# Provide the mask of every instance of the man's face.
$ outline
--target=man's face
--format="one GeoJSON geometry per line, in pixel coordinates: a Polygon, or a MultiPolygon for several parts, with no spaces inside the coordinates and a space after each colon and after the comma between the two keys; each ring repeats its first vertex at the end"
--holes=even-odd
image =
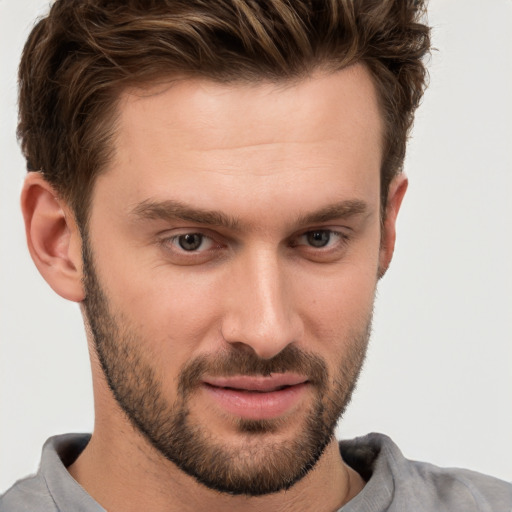
{"type": "Polygon", "coordinates": [[[115,156],[107,171],[96,180],[84,257],[86,295],[85,308],[103,371],[116,400],[129,419],[157,451],[204,484],[221,491],[257,495],[288,488],[310,470],[332,438],[336,422],[348,402],[366,351],[379,264],[381,127],[375,92],[368,74],[361,65],[339,72],[289,84],[222,85],[200,80],[179,80],[172,85],[124,94],[120,103],[115,156]]]}

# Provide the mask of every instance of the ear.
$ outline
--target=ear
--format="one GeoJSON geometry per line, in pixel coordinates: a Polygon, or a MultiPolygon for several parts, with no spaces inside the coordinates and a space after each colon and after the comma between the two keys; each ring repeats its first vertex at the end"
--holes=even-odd
{"type": "Polygon", "coordinates": [[[408,186],[408,178],[401,173],[394,177],[389,186],[387,202],[385,210],[385,217],[383,222],[381,238],[381,244],[379,258],[379,279],[385,274],[391,262],[394,250],[396,237],[396,220],[404,196],[408,186]]]}
{"type": "Polygon", "coordinates": [[[41,173],[31,172],[26,176],[21,197],[21,206],[24,218],[27,242],[30,254],[41,275],[56,293],[69,300],[79,302],[85,298],[82,281],[81,237],[72,212],[58,197],[52,186],[46,181],[41,173]]]}

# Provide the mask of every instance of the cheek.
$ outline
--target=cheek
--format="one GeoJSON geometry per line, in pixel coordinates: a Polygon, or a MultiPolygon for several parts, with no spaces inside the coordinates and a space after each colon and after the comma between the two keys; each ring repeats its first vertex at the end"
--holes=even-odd
{"type": "Polygon", "coordinates": [[[197,351],[206,349],[205,346],[214,335],[219,316],[218,305],[215,299],[214,284],[207,279],[195,279],[175,272],[169,273],[157,279],[141,278],[133,283],[125,292],[126,300],[122,307],[131,314],[132,319],[137,320],[144,333],[144,342],[154,345],[160,357],[165,359],[169,357],[173,360],[188,359],[197,351]]]}
{"type": "Polygon", "coordinates": [[[301,315],[304,321],[305,332],[323,348],[328,344],[337,347],[350,343],[354,336],[359,336],[365,333],[372,314],[377,282],[378,256],[378,250],[374,247],[366,253],[373,256],[369,258],[357,257],[342,263],[335,269],[320,278],[309,273],[304,273],[301,280],[295,280],[296,295],[300,294],[302,298],[300,305],[301,315]]]}
{"type": "Polygon", "coordinates": [[[310,324],[323,331],[352,331],[369,319],[373,307],[376,279],[374,275],[371,279],[359,279],[353,274],[348,276],[343,276],[317,287],[310,286],[306,303],[303,307],[304,315],[308,319],[310,324]]]}

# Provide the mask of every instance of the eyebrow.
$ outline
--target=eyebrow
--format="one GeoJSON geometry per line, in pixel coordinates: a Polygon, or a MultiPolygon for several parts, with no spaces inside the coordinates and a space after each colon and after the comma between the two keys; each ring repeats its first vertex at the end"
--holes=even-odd
{"type": "Polygon", "coordinates": [[[241,228],[238,220],[219,211],[202,209],[190,206],[179,201],[173,200],[157,201],[147,200],[140,203],[133,208],[132,213],[137,217],[141,219],[173,221],[177,219],[200,224],[214,226],[223,226],[235,231],[241,228]]]}
{"type": "MultiPolygon", "coordinates": [[[[130,212],[140,219],[174,221],[178,219],[185,221],[209,226],[224,227],[234,231],[241,230],[242,226],[239,219],[216,210],[210,210],[193,207],[185,203],[174,200],[157,201],[151,200],[145,200],[134,207],[130,212]]],[[[361,200],[355,199],[353,200],[345,200],[330,204],[316,211],[298,216],[295,221],[296,225],[301,226],[325,222],[337,219],[343,219],[364,214],[368,211],[368,204],[361,200]]]]}
{"type": "Polygon", "coordinates": [[[300,215],[297,220],[297,225],[305,225],[325,222],[337,219],[344,219],[355,216],[361,215],[368,212],[368,205],[364,201],[357,199],[345,200],[335,203],[330,204],[317,211],[303,215],[300,215]]]}

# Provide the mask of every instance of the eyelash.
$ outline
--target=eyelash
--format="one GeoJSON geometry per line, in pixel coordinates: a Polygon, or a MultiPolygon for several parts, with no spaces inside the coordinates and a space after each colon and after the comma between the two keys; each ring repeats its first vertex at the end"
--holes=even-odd
{"type": "MultiPolygon", "coordinates": [[[[190,231],[180,233],[170,237],[163,238],[160,243],[166,251],[171,253],[185,263],[189,262],[192,264],[215,259],[215,251],[223,249],[227,245],[217,241],[215,237],[208,235],[203,232],[190,230],[190,231]],[[182,247],[179,247],[181,238],[189,235],[196,235],[201,237],[199,248],[188,251],[182,247]],[[206,240],[209,242],[208,247],[201,249],[206,240]]],[[[345,250],[350,238],[346,233],[326,228],[319,228],[306,231],[292,237],[287,245],[291,248],[303,247],[307,255],[313,260],[317,257],[322,257],[335,256],[345,250]],[[306,239],[314,234],[328,235],[327,245],[318,247],[305,243],[300,243],[300,239],[306,239]]]]}
{"type": "MultiPolygon", "coordinates": [[[[318,229],[308,230],[307,232],[303,233],[297,237],[299,239],[307,237],[311,235],[318,234],[329,234],[329,239],[326,244],[330,244],[329,246],[316,246],[309,244],[303,244],[307,247],[312,249],[316,251],[327,251],[332,250],[329,248],[333,237],[338,239],[338,243],[343,245],[347,243],[349,239],[348,235],[344,233],[330,229],[323,229],[318,229]]],[[[292,243],[291,246],[296,247],[301,244],[296,243],[292,243]]]]}
{"type": "MultiPolygon", "coordinates": [[[[215,243],[213,238],[200,232],[196,232],[190,231],[191,232],[182,233],[163,240],[164,245],[174,245],[176,241],[179,245],[180,238],[188,236],[192,236],[196,235],[201,237],[201,246],[205,240],[209,240],[211,243],[215,243]]],[[[182,247],[181,248],[180,252],[187,253],[194,253],[198,252],[197,249],[188,251],[182,247]]]]}

